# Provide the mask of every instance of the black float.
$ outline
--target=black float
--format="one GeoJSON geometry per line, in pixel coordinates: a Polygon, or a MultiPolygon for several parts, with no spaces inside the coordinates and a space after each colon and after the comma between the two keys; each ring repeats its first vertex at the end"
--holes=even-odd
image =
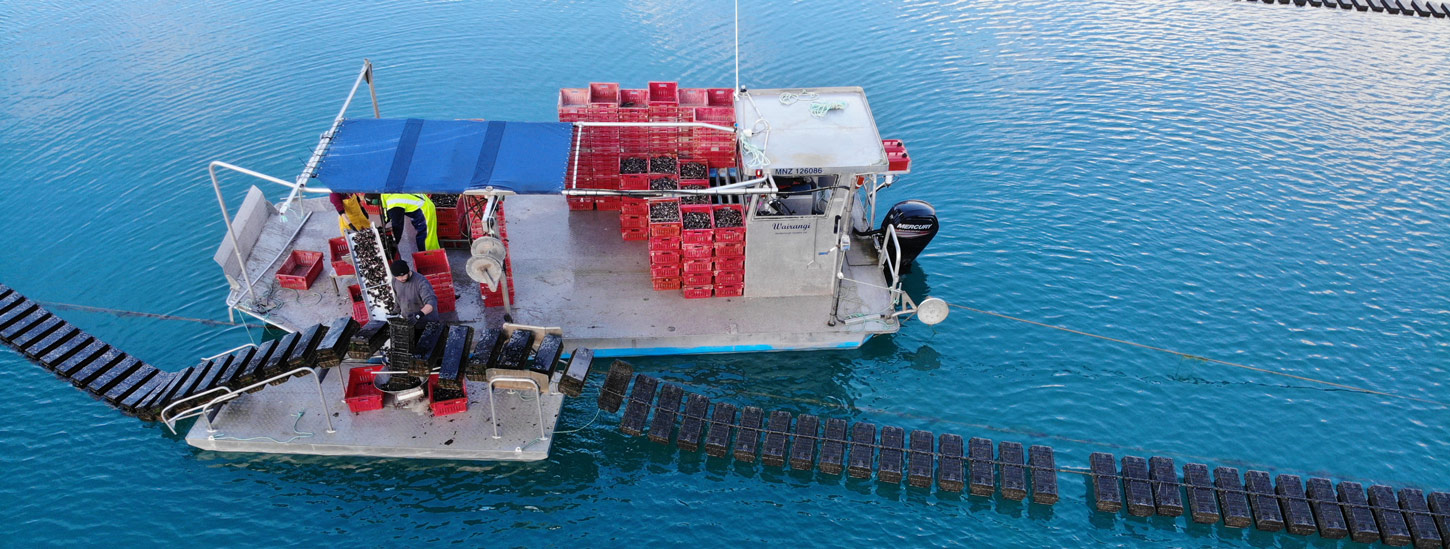
{"type": "Polygon", "coordinates": [[[1151,481],[1154,504],[1158,515],[1175,517],[1185,514],[1174,461],[1171,458],[1156,456],[1149,459],[1149,477],[1151,481]]]}

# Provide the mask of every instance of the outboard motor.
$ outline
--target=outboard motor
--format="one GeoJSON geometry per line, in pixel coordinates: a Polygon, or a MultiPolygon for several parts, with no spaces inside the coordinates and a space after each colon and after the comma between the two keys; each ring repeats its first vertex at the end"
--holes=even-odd
{"type": "MultiPolygon", "coordinates": [[[[882,222],[882,234],[884,239],[884,229],[889,226],[893,227],[900,245],[901,273],[908,273],[913,262],[938,232],[939,223],[933,206],[922,200],[908,200],[896,204],[888,212],[882,222]]],[[[886,241],[884,247],[885,253],[894,260],[897,254],[891,241],[886,241]]],[[[887,277],[891,276],[888,270],[887,277]]]]}

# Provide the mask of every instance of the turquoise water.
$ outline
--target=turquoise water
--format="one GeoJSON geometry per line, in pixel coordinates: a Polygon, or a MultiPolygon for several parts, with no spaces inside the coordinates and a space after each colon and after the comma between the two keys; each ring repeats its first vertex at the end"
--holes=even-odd
{"type": "MultiPolygon", "coordinates": [[[[945,227],[907,286],[949,301],[1228,360],[1428,399],[1450,401],[1445,375],[1450,358],[1450,63],[1447,20],[1209,0],[1021,2],[744,3],[742,79],[752,87],[863,85],[884,135],[906,140],[916,163],[889,198],[926,198],[939,208],[945,227]]],[[[376,61],[382,112],[394,116],[552,119],[555,89],[597,81],[679,80],[688,86],[728,86],[732,80],[727,2],[521,3],[450,2],[205,5],[91,2],[0,5],[0,189],[12,205],[0,223],[0,280],[38,299],[224,320],[224,282],[210,256],[223,233],[203,166],[219,158],[290,179],[338,108],[363,56],[376,61]]],[[[1048,509],[706,459],[623,436],[584,399],[567,405],[560,435],[550,461],[525,465],[227,455],[195,451],[157,426],[125,419],[5,349],[0,358],[13,390],[0,403],[0,457],[10,478],[0,488],[8,533],[0,545],[99,543],[118,545],[635,545],[643,541],[718,546],[786,540],[814,545],[1177,546],[1329,546],[1333,542],[1092,513],[1082,477],[1062,475],[1063,503],[1048,509]]],[[[957,311],[937,328],[915,324],[854,352],[639,359],[637,367],[722,401],[1056,447],[1062,465],[1083,466],[1095,450],[1440,489],[1450,488],[1448,410],[1440,406],[1323,388],[957,311]]],[[[68,319],[128,351],[172,369],[249,340],[246,332],[184,323],[67,312],[68,319]]],[[[238,201],[248,182],[232,178],[225,190],[238,201]]]]}

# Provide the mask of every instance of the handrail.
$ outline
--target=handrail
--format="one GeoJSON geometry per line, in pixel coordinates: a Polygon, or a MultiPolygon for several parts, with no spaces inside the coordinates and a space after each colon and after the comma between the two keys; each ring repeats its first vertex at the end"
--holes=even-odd
{"type": "Polygon", "coordinates": [[[701,128],[718,130],[734,134],[738,132],[736,128],[700,122],[573,122],[574,125],[582,127],[640,127],[644,128],[653,127],[701,128]]]}
{"type": "Polygon", "coordinates": [[[321,381],[317,370],[309,367],[301,367],[279,374],[238,389],[232,389],[224,387],[215,387],[206,391],[172,402],[161,411],[159,417],[173,434],[177,434],[174,423],[186,418],[200,416],[206,421],[208,433],[216,432],[207,411],[211,406],[234,399],[252,389],[296,375],[314,375],[319,398],[323,408],[323,416],[327,423],[327,434],[336,432],[331,421],[330,410],[323,392],[321,381]],[[200,406],[186,409],[167,420],[166,413],[182,403],[219,390],[225,393],[200,406]]]}
{"type": "Polygon", "coordinates": [[[256,345],[252,343],[248,343],[222,352],[215,355],[203,358],[202,360],[205,361],[213,360],[220,357],[231,354],[237,351],[239,351],[248,347],[256,347],[256,345]]]}
{"type": "Polygon", "coordinates": [[[542,409],[542,400],[543,392],[537,381],[527,378],[500,376],[488,380],[487,385],[489,393],[490,417],[494,430],[493,439],[500,438],[495,402],[495,397],[493,393],[495,383],[500,381],[529,383],[533,386],[536,393],[535,401],[538,412],[538,423],[540,431],[540,440],[549,440],[545,430],[542,409]]]}
{"type": "Polygon", "coordinates": [[[241,256],[240,248],[225,200],[221,191],[216,171],[218,167],[223,168],[285,186],[293,188],[294,195],[298,190],[321,193],[330,192],[326,189],[320,189],[300,188],[299,184],[289,183],[278,178],[221,161],[213,161],[208,164],[208,171],[227,231],[227,236],[233,246],[234,255],[238,262],[239,270],[252,304],[256,305],[256,298],[249,275],[246,270],[246,260],[241,256]]]}

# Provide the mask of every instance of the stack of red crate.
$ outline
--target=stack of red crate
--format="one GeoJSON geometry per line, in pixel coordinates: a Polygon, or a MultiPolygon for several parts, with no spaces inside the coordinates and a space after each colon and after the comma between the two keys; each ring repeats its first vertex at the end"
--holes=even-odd
{"type": "MultiPolygon", "coordinates": [[[[649,207],[644,198],[623,197],[621,202],[620,213],[621,238],[626,241],[640,241],[649,239],[648,224],[649,207]]],[[[620,176],[621,190],[649,190],[649,174],[627,174],[620,176]]]]}
{"type": "MultiPolygon", "coordinates": [[[[690,151],[693,157],[705,160],[711,168],[728,168],[736,166],[736,144],[734,135],[728,132],[706,128],[694,128],[690,151]]],[[[711,107],[694,108],[694,121],[718,126],[731,127],[735,124],[735,111],[733,107],[711,107]]]]}
{"type": "MultiPolygon", "coordinates": [[[[588,120],[588,112],[590,104],[590,90],[582,88],[566,88],[560,90],[558,109],[558,121],[563,122],[583,122],[588,120]]],[[[572,198],[567,198],[570,210],[594,210],[594,200],[590,198],[572,198]]],[[[572,150],[568,160],[568,168],[566,172],[566,182],[572,182],[577,173],[574,154],[572,150]]],[[[586,182],[588,179],[586,174],[579,174],[586,182]]],[[[576,128],[575,140],[580,136],[576,128]]],[[[580,150],[580,155],[583,156],[584,151],[580,150]]]]}
{"type": "MultiPolygon", "coordinates": [[[[504,243],[505,251],[505,277],[509,293],[508,298],[510,303],[516,303],[515,296],[515,290],[512,278],[512,268],[507,236],[505,212],[503,204],[499,204],[495,210],[495,226],[498,232],[497,237],[504,243]]],[[[481,213],[484,209],[484,199],[475,197],[465,197],[468,201],[466,207],[469,213],[468,220],[472,239],[480,238],[488,234],[480,216],[473,213],[481,213]]],[[[502,287],[491,291],[481,282],[479,286],[485,307],[498,307],[504,305],[502,287]]]]}
{"type": "Polygon", "coordinates": [[[714,254],[713,276],[714,286],[714,295],[718,297],[737,297],[743,295],[744,276],[745,228],[743,224],[744,214],[742,205],[728,204],[711,206],[715,221],[713,250],[714,254]],[[733,210],[735,215],[730,216],[739,221],[739,226],[731,227],[720,227],[721,210],[733,210]]]}
{"type": "Polygon", "coordinates": [[[676,198],[647,199],[647,205],[649,212],[649,247],[651,275],[653,286],[656,291],[681,289],[681,237],[682,233],[680,201],[676,198]]]}
{"type": "Polygon", "coordinates": [[[681,205],[681,217],[683,222],[681,251],[682,261],[682,291],[686,298],[706,298],[713,295],[713,260],[715,241],[713,222],[713,208],[709,205],[681,205]],[[699,222],[702,218],[704,227],[699,222]]]}
{"type": "MultiPolygon", "coordinates": [[[[619,113],[619,122],[641,123],[650,122],[649,93],[648,89],[623,89],[621,93],[621,99],[619,113]]],[[[649,152],[650,128],[638,127],[619,128],[621,156],[635,155],[646,156],[649,152]]]]}
{"type": "MultiPolygon", "coordinates": [[[[581,177],[587,174],[588,186],[579,185],[584,188],[618,190],[618,157],[620,153],[620,127],[587,127],[580,135],[580,158],[578,162],[581,177]]],[[[618,122],[620,118],[620,89],[618,83],[590,83],[590,104],[586,112],[586,122],[618,122]]],[[[619,210],[619,197],[599,197],[594,199],[595,209],[604,210],[619,210]]]]}
{"type": "MultiPolygon", "coordinates": [[[[679,104],[678,87],[677,82],[648,82],[649,100],[649,114],[650,122],[681,122],[683,111],[679,104]]],[[[648,129],[649,140],[648,151],[651,155],[674,155],[679,153],[682,129],[675,127],[653,127],[648,129]]]]}
{"type": "Polygon", "coordinates": [[[438,301],[438,312],[443,313],[454,312],[456,305],[456,294],[453,288],[453,278],[445,250],[441,249],[421,252],[417,252],[412,255],[414,271],[424,276],[429,282],[433,289],[438,301]]]}

